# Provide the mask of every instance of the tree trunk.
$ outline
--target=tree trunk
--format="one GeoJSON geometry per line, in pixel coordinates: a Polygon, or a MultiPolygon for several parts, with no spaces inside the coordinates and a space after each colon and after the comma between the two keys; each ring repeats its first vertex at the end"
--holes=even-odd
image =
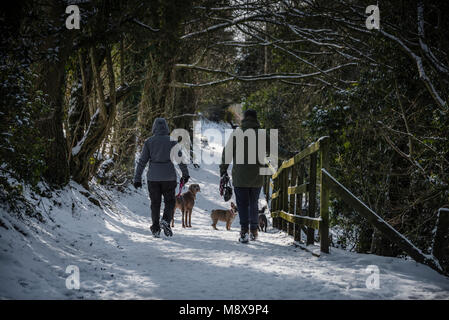
{"type": "MultiPolygon", "coordinates": [[[[45,150],[44,160],[46,165],[43,176],[50,184],[61,186],[68,182],[69,174],[69,168],[67,158],[66,140],[63,131],[63,91],[65,80],[65,64],[71,52],[73,33],[66,33],[64,30],[56,35],[51,35],[44,41],[40,50],[42,52],[48,52],[52,49],[58,47],[58,52],[54,58],[45,58],[38,62],[35,67],[35,71],[39,76],[35,83],[35,90],[41,90],[46,96],[46,102],[49,110],[45,117],[37,119],[37,127],[42,138],[47,142],[47,146],[45,150]]],[[[63,2],[56,2],[48,7],[49,24],[55,26],[63,25],[63,15],[65,8],[63,2]]]]}
{"type": "Polygon", "coordinates": [[[170,86],[174,79],[174,66],[176,62],[177,53],[181,44],[179,38],[183,29],[182,24],[185,18],[184,14],[191,8],[193,2],[177,0],[168,2],[158,3],[157,11],[154,11],[152,25],[159,29],[160,36],[154,44],[155,49],[149,56],[147,62],[148,68],[138,115],[138,148],[141,146],[146,138],[151,135],[152,124],[155,117],[168,117],[173,113],[174,97],[174,91],[170,86]]]}
{"type": "MultiPolygon", "coordinates": [[[[105,101],[106,110],[109,111],[107,121],[102,120],[99,112],[95,113],[90,120],[89,128],[84,135],[82,142],[72,149],[71,171],[73,180],[83,185],[88,190],[88,182],[90,177],[90,173],[93,172],[92,167],[96,168],[98,164],[94,163],[91,163],[91,159],[96,151],[100,148],[101,144],[108,133],[112,123],[111,119],[115,116],[115,111],[108,96],[105,101]]],[[[126,85],[124,86],[120,86],[116,91],[116,96],[117,102],[125,98],[127,94],[131,91],[131,87],[126,85]]]]}
{"type": "MultiPolygon", "coordinates": [[[[90,120],[89,109],[89,97],[91,93],[92,83],[92,71],[90,67],[90,64],[85,62],[88,55],[79,52],[78,57],[79,67],[76,71],[77,81],[72,90],[70,98],[67,125],[68,131],[67,129],[68,150],[70,150],[82,139],[84,131],[86,130],[90,120]]],[[[69,158],[70,160],[70,153],[69,158]]]]}
{"type": "MultiPolygon", "coordinates": [[[[90,53],[92,72],[97,94],[100,98],[98,102],[97,111],[91,116],[88,127],[82,138],[71,150],[71,171],[73,179],[88,189],[88,182],[93,172],[95,172],[98,165],[95,160],[92,161],[94,153],[98,150],[104,140],[109,133],[113,121],[116,113],[116,104],[126,97],[130,91],[130,87],[126,85],[121,86],[115,90],[111,87],[115,82],[111,62],[109,60],[108,72],[110,87],[110,92],[115,92],[108,97],[104,96],[103,84],[100,76],[101,60],[98,60],[97,50],[91,47],[90,53]]],[[[106,52],[106,57],[111,53],[106,52]]]]}
{"type": "Polygon", "coordinates": [[[167,117],[170,109],[170,84],[172,80],[172,72],[174,65],[174,56],[168,57],[166,55],[157,57],[152,54],[148,60],[148,69],[142,95],[141,101],[139,105],[137,129],[138,127],[138,147],[142,146],[144,141],[152,134],[152,123],[156,117],[167,117]]]}

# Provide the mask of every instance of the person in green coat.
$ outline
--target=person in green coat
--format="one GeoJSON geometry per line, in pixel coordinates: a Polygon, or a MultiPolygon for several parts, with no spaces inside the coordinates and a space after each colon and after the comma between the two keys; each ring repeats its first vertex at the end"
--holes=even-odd
{"type": "MultiPolygon", "coordinates": [[[[247,130],[253,130],[256,143],[253,141],[248,145],[248,139],[244,138],[243,148],[236,150],[236,130],[232,133],[227,142],[222,154],[222,158],[220,166],[220,175],[222,179],[227,176],[227,170],[231,162],[233,162],[232,173],[232,178],[236,200],[240,221],[241,229],[239,241],[246,244],[249,240],[256,240],[258,236],[258,202],[259,196],[264,180],[264,176],[260,174],[260,169],[267,166],[258,160],[258,138],[257,129],[260,129],[260,124],[258,120],[256,111],[252,109],[248,109],[244,113],[240,128],[246,136],[250,136],[253,134],[247,130]]],[[[279,150],[282,154],[281,158],[285,158],[287,154],[285,150],[279,150]]],[[[270,145],[268,137],[267,138],[267,146],[270,145]]],[[[265,152],[269,152],[268,147],[265,152]]]]}

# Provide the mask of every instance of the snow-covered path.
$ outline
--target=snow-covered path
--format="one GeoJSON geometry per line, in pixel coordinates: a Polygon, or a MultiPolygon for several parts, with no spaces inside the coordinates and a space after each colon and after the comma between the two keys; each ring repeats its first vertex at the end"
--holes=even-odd
{"type": "Polygon", "coordinates": [[[37,205],[44,213],[47,223],[25,223],[0,210],[0,219],[10,230],[0,227],[0,298],[55,299],[449,299],[449,280],[427,267],[408,260],[351,253],[331,248],[331,254],[317,257],[292,245],[292,238],[270,228],[268,233],[261,233],[259,241],[245,245],[237,242],[240,221],[236,218],[230,231],[226,231],[221,221],[217,232],[210,227],[210,209],[229,207],[218,195],[218,170],[216,165],[203,165],[199,170],[189,167],[192,178],[190,183],[199,183],[201,188],[192,217],[192,228],[184,229],[180,227],[180,212],[176,214],[173,238],[153,238],[149,229],[150,223],[149,201],[145,187],[137,191],[132,188],[122,193],[94,185],[92,189],[98,199],[102,199],[102,209],[89,202],[79,191],[81,187],[73,183],[53,199],[45,198],[37,205]],[[66,267],[76,265],[80,271],[81,286],[79,290],[66,289],[66,267]],[[369,275],[366,270],[369,265],[377,265],[380,271],[380,289],[368,289],[365,283],[369,275]],[[13,230],[18,228],[28,236],[13,230]]]}

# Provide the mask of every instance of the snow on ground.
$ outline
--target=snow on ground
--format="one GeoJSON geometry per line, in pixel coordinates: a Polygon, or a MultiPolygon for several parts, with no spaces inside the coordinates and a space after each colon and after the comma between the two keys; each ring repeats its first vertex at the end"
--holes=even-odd
{"type": "MultiPolygon", "coordinates": [[[[223,221],[218,224],[219,231],[212,230],[210,216],[211,209],[230,207],[220,197],[218,191],[218,165],[202,165],[199,170],[189,166],[192,183],[198,183],[201,188],[192,216],[192,228],[183,229],[180,224],[180,213],[176,212],[173,238],[153,238],[149,229],[151,225],[147,185],[137,191],[132,187],[123,193],[93,184],[91,192],[102,204],[101,210],[80,193],[84,189],[75,183],[56,193],[52,199],[35,200],[36,205],[43,213],[46,223],[35,221],[25,222],[0,209],[0,219],[9,229],[0,227],[0,298],[9,299],[449,299],[449,279],[427,267],[408,260],[353,253],[331,248],[331,254],[317,257],[292,245],[294,239],[269,227],[268,233],[261,233],[259,241],[243,244],[238,243],[239,221],[236,217],[231,230],[226,232],[223,221]],[[66,267],[73,264],[80,269],[80,290],[66,289],[66,267]],[[369,274],[366,270],[369,265],[375,265],[380,269],[379,289],[368,289],[365,284],[369,274]]],[[[218,145],[209,144],[204,150],[220,152],[218,145]]],[[[203,127],[220,127],[209,124],[203,127]]]]}

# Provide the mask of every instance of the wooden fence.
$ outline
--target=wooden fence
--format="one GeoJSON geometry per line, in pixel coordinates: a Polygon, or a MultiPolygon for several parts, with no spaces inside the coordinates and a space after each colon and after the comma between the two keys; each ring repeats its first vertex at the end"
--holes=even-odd
{"type": "Polygon", "coordinates": [[[314,243],[315,230],[319,231],[321,252],[329,253],[329,194],[330,190],[366,219],[369,223],[387,238],[394,243],[416,261],[427,265],[441,273],[447,274],[449,270],[445,264],[437,262],[447,262],[449,254],[447,248],[449,244],[449,210],[442,210],[439,215],[433,247],[434,255],[425,255],[405,237],[397,231],[335,179],[329,172],[329,137],[323,137],[283,163],[275,173],[265,181],[264,190],[265,196],[269,199],[269,191],[271,186],[271,215],[273,219],[273,227],[284,231],[293,236],[297,241],[301,239],[301,229],[307,236],[306,244],[309,245],[314,243]],[[319,213],[317,206],[317,192],[319,188],[319,213]],[[318,169],[318,154],[320,158],[318,169]]]}
{"type": "MultiPolygon", "coordinates": [[[[321,251],[329,253],[329,230],[328,199],[329,195],[327,186],[322,184],[318,184],[317,174],[318,154],[320,155],[320,169],[328,169],[328,137],[323,137],[287,161],[286,160],[272,177],[271,214],[273,218],[273,227],[283,230],[294,236],[296,240],[300,240],[301,230],[304,230],[307,236],[307,244],[313,244],[315,230],[319,230],[320,235],[321,251]],[[317,218],[317,188],[320,188],[320,216],[317,218]]],[[[268,186],[263,189],[267,192],[268,186]]]]}

